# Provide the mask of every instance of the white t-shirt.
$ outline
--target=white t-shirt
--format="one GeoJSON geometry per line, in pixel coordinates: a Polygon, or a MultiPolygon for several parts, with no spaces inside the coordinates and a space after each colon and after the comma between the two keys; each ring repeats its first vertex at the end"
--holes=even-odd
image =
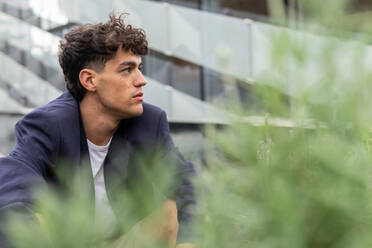
{"type": "Polygon", "coordinates": [[[87,139],[88,146],[89,150],[89,154],[93,176],[94,182],[95,195],[96,209],[96,217],[101,225],[105,225],[104,228],[107,232],[114,227],[115,216],[111,207],[108,200],[104,179],[104,175],[103,164],[107,154],[111,141],[112,137],[106,146],[98,146],[94,144],[87,139]]]}

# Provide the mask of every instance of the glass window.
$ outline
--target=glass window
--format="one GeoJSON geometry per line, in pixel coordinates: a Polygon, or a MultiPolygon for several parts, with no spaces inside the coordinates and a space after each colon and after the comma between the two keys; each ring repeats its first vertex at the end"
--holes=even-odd
{"type": "Polygon", "coordinates": [[[203,1],[199,0],[169,0],[170,3],[175,4],[182,6],[194,8],[199,8],[200,4],[203,1]]]}
{"type": "Polygon", "coordinates": [[[143,57],[144,73],[146,75],[153,79],[165,84],[170,84],[171,65],[172,63],[168,57],[160,53],[151,50],[149,54],[149,55],[143,57]]]}
{"type": "Polygon", "coordinates": [[[173,57],[169,57],[165,55],[152,50],[148,56],[143,57],[144,70],[144,74],[162,83],[169,85],[182,92],[193,96],[198,98],[202,97],[201,89],[201,85],[200,66],[173,57]]]}
{"type": "Polygon", "coordinates": [[[258,15],[268,16],[269,14],[267,1],[247,0],[220,0],[220,6],[221,10],[227,14],[234,14],[231,12],[233,12],[237,15],[242,15],[245,13],[249,13],[253,14],[258,15]]]}
{"type": "Polygon", "coordinates": [[[203,71],[205,87],[205,92],[207,101],[212,102],[218,101],[220,99],[225,97],[225,94],[224,83],[220,74],[210,69],[206,68],[204,68],[204,73],[203,71]]]}
{"type": "Polygon", "coordinates": [[[173,58],[172,61],[172,69],[171,84],[174,88],[179,90],[187,94],[191,95],[200,99],[201,97],[201,87],[200,66],[195,65],[185,61],[179,59],[173,58]]]}

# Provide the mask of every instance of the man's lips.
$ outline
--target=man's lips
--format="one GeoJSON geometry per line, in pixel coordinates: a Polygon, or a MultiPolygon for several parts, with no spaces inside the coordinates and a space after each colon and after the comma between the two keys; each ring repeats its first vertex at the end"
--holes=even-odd
{"type": "Polygon", "coordinates": [[[141,101],[143,101],[143,92],[140,92],[138,93],[132,97],[135,99],[141,101]]]}

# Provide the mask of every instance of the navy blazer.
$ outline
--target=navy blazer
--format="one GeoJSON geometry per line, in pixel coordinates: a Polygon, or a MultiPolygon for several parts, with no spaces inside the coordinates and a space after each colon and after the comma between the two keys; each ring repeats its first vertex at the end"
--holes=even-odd
{"type": "MultiPolygon", "coordinates": [[[[15,126],[15,131],[17,142],[12,152],[6,157],[0,159],[0,214],[10,209],[20,209],[32,212],[33,199],[30,188],[32,184],[60,183],[56,171],[59,166],[68,166],[73,172],[91,164],[83,162],[89,159],[86,138],[80,115],[78,103],[68,91],[58,98],[24,116],[15,126]],[[59,163],[62,158],[65,163],[59,163]]],[[[157,158],[164,159],[162,165],[162,171],[172,174],[176,183],[171,193],[165,195],[176,200],[180,226],[178,244],[183,239],[182,235],[186,232],[186,226],[190,216],[189,209],[194,200],[192,187],[189,176],[195,172],[191,163],[185,160],[176,150],[169,133],[169,125],[164,111],[152,105],[143,103],[143,115],[130,119],[122,120],[112,140],[104,165],[105,182],[109,201],[116,215],[120,217],[120,208],[117,193],[124,189],[129,189],[140,186],[145,189],[149,189],[156,184],[156,178],[147,179],[143,174],[146,170],[146,164],[140,161],[143,156],[137,153],[157,154],[157,158]]],[[[93,179],[90,167],[88,177],[91,181],[91,191],[94,192],[93,179]]]]}

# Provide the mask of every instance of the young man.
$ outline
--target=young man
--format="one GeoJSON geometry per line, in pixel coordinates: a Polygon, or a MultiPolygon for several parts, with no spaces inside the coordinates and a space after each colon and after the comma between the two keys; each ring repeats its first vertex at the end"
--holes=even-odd
{"type": "Polygon", "coordinates": [[[189,219],[189,205],[194,202],[192,187],[188,176],[194,173],[192,164],[184,160],[175,149],[169,134],[169,127],[165,112],[154,106],[144,103],[144,95],[142,89],[147,83],[141,71],[142,66],[141,57],[148,53],[148,44],[143,30],[125,24],[120,17],[111,16],[107,23],[76,27],[66,34],[60,45],[59,61],[64,73],[68,90],[55,100],[44,106],[37,109],[23,117],[16,125],[15,130],[17,141],[15,148],[8,156],[0,159],[0,213],[18,209],[33,213],[32,184],[52,183],[61,184],[56,173],[60,166],[67,166],[72,171],[83,171],[85,158],[90,164],[89,171],[97,207],[102,210],[98,215],[105,215],[114,222],[126,217],[121,215],[121,208],[120,193],[124,190],[141,193],[140,188],[148,192],[158,183],[156,178],[146,178],[147,165],[140,161],[144,153],[154,155],[149,158],[158,158],[159,168],[165,173],[171,173],[175,183],[171,191],[156,210],[140,217],[138,221],[141,225],[140,232],[150,226],[155,236],[169,241],[170,246],[174,245],[179,226],[178,243],[182,246],[182,235],[186,232],[184,227],[189,219]],[[162,219],[155,220],[152,216],[159,211],[166,213],[162,219]],[[66,163],[58,163],[63,159],[66,163]]]}

